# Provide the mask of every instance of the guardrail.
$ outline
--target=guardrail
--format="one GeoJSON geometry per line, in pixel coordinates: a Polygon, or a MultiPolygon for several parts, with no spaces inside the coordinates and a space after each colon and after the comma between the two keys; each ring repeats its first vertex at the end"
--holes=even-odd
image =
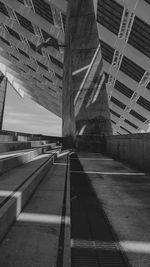
{"type": "Polygon", "coordinates": [[[52,142],[55,141],[57,142],[58,141],[62,142],[62,137],[53,136],[49,136],[40,134],[34,134],[18,132],[2,130],[0,130],[0,140],[1,142],[5,141],[3,142],[12,141],[33,141],[48,140],[52,142]]]}
{"type": "Polygon", "coordinates": [[[150,171],[150,165],[149,161],[150,155],[150,133],[141,133],[137,134],[120,135],[112,136],[107,136],[106,139],[106,149],[107,153],[116,158],[120,160],[128,162],[136,166],[136,167],[144,169],[150,171]]]}

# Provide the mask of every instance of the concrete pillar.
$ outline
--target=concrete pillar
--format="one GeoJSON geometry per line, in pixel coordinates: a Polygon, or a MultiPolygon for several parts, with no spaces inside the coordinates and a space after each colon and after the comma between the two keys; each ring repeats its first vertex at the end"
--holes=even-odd
{"type": "Polygon", "coordinates": [[[3,120],[4,113],[5,103],[6,95],[7,83],[7,79],[0,70],[0,130],[2,130],[3,120]]]}
{"type": "Polygon", "coordinates": [[[67,46],[65,50],[64,61],[63,97],[63,118],[62,133],[64,137],[67,137],[71,140],[75,140],[78,133],[84,134],[84,129],[90,129],[89,134],[100,134],[100,127],[97,127],[103,119],[103,131],[107,131],[111,129],[108,108],[107,94],[105,84],[102,84],[103,90],[101,103],[104,108],[100,108],[100,91],[99,85],[102,81],[101,79],[105,80],[103,74],[103,67],[100,46],[95,14],[95,8],[93,0],[69,0],[68,5],[66,27],[65,38],[65,42],[67,46]],[[103,104],[105,101],[105,108],[103,104]],[[104,119],[105,121],[105,128],[104,125],[104,119]],[[91,99],[91,102],[87,102],[91,99]],[[96,92],[98,92],[97,97],[96,92]]]}
{"type": "Polygon", "coordinates": [[[70,26],[71,20],[71,1],[68,2],[67,14],[65,32],[65,42],[66,46],[64,56],[64,65],[63,84],[63,88],[62,107],[62,135],[63,137],[67,137],[71,142],[75,140],[75,126],[74,107],[74,100],[72,86],[73,86],[72,75],[72,48],[72,39],[71,24],[70,26]]]}

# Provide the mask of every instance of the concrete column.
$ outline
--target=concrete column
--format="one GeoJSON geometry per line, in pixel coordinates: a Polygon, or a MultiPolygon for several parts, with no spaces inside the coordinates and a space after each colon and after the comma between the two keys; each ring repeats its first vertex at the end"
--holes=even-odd
{"type": "Polygon", "coordinates": [[[106,106],[101,109],[99,103],[100,90],[99,85],[103,76],[103,67],[99,39],[96,22],[95,12],[95,8],[93,0],[69,0],[68,5],[66,27],[65,38],[65,42],[67,46],[65,50],[64,61],[63,97],[63,118],[62,133],[64,137],[68,137],[70,140],[75,141],[77,135],[80,131],[83,135],[88,124],[88,129],[90,129],[90,134],[100,134],[100,128],[96,124],[103,120],[103,128],[112,128],[110,127],[104,127],[104,120],[107,125],[106,120],[110,122],[108,107],[107,94],[105,85],[103,85],[103,101],[101,103],[105,102],[106,106]],[[102,116],[104,112],[106,116],[102,116]],[[96,97],[96,92],[98,93],[96,97]]]}
{"type": "Polygon", "coordinates": [[[6,96],[7,84],[7,79],[0,70],[0,130],[2,130],[3,120],[4,113],[5,103],[6,96]]]}
{"type": "Polygon", "coordinates": [[[75,127],[74,108],[74,102],[72,86],[73,86],[72,77],[72,67],[73,69],[72,62],[72,40],[71,35],[72,37],[71,27],[70,22],[71,24],[71,1],[68,2],[67,14],[65,32],[65,42],[66,46],[64,56],[64,65],[63,84],[63,88],[62,107],[62,135],[63,137],[67,137],[71,142],[75,140],[75,127]]]}

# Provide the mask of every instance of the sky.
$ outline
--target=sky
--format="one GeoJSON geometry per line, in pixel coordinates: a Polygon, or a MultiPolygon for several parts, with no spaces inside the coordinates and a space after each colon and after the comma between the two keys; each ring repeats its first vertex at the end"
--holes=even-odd
{"type": "Polygon", "coordinates": [[[58,117],[33,101],[27,97],[21,98],[17,92],[11,87],[9,83],[8,84],[7,93],[6,98],[4,114],[3,127],[2,125],[3,130],[7,130],[23,132],[29,133],[40,134],[59,136],[61,136],[62,126],[62,120],[58,117]]]}

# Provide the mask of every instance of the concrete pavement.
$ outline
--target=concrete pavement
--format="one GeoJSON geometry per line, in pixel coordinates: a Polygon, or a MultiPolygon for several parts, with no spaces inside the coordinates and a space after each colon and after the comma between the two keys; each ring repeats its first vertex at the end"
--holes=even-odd
{"type": "Polygon", "coordinates": [[[61,226],[65,223],[66,227],[70,227],[70,219],[67,211],[68,216],[64,219],[62,217],[62,213],[66,175],[66,156],[57,159],[30,200],[28,204],[21,213],[18,217],[17,221],[12,228],[4,240],[0,248],[0,266],[3,267],[21,267],[19,266],[26,267],[30,266],[35,267],[40,266],[48,267],[53,266],[63,266],[63,258],[61,264],[62,265],[57,265],[58,260],[58,256],[59,246],[61,246],[60,236],[61,234],[61,226]]]}
{"type": "Polygon", "coordinates": [[[72,158],[71,176],[72,192],[72,260],[75,266],[80,266],[78,263],[74,263],[78,259],[86,262],[82,266],[86,266],[87,259],[91,253],[90,259],[94,262],[87,266],[121,266],[146,267],[150,267],[150,180],[150,176],[125,164],[118,162],[100,154],[77,153],[72,158]],[[121,257],[115,254],[119,252],[121,257]],[[122,258],[122,262],[119,260],[122,258]]]}
{"type": "Polygon", "coordinates": [[[76,153],[72,152],[70,158],[70,189],[68,182],[65,187],[66,165],[66,158],[65,154],[59,157],[34,194],[22,212],[6,237],[0,247],[0,266],[13,267],[43,266],[72,267],[92,267],[117,266],[122,267],[126,266],[137,267],[150,267],[150,203],[149,199],[150,193],[150,174],[132,168],[128,165],[117,161],[109,157],[96,153],[76,153]],[[65,220],[62,212],[64,205],[64,191],[67,190],[65,216],[65,220]],[[69,191],[71,198],[71,237],[70,234],[70,202],[69,191]],[[70,261],[70,246],[71,248],[71,264],[70,261]]]}

